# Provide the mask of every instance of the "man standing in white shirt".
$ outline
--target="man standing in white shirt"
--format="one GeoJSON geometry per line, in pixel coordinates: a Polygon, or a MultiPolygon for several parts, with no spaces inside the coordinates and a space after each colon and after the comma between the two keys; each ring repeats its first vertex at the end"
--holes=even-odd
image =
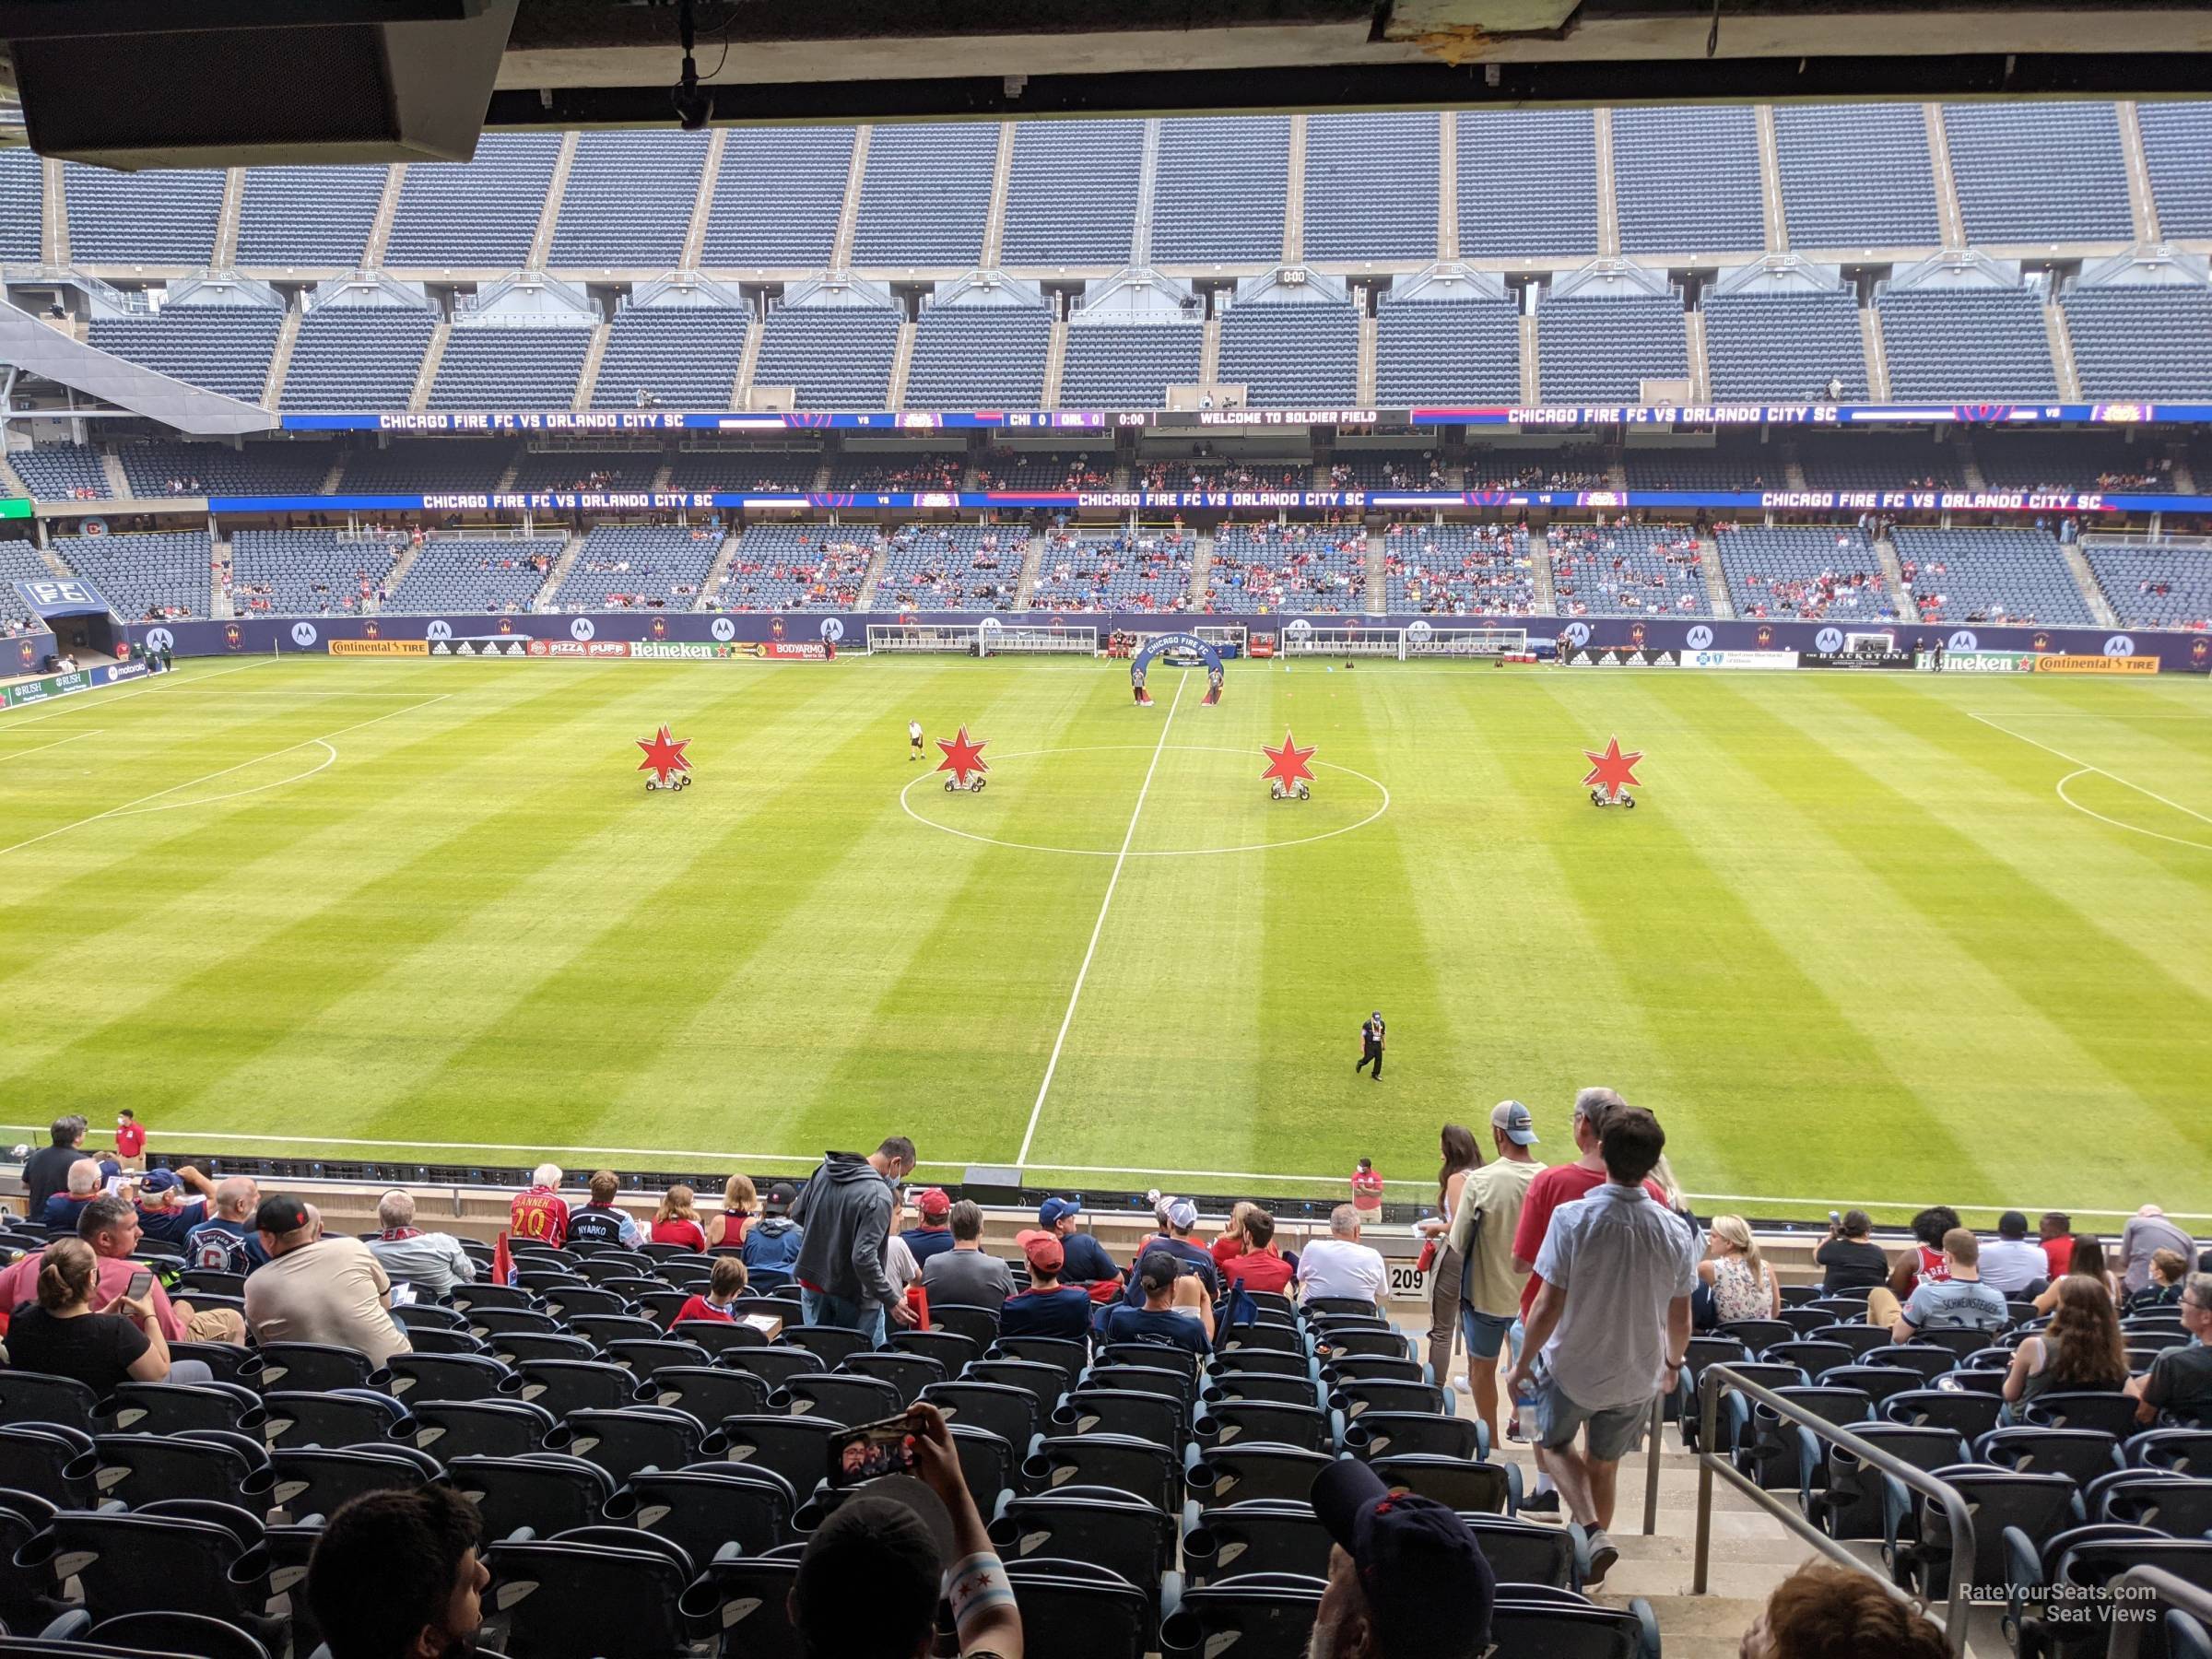
{"type": "Polygon", "coordinates": [[[1634,1447],[1655,1396],[1677,1386],[1691,1326],[1690,1298],[1697,1285],[1698,1244],[1688,1226],[1643,1190],[1665,1146],[1665,1135],[1650,1112],[1623,1106],[1607,1112],[1601,1145],[1607,1181],[1554,1213],[1535,1268],[1542,1286],[1527,1318],[1522,1356],[1500,1381],[1510,1396],[1527,1384],[1536,1412],[1539,1465],[1553,1477],[1573,1520],[1590,1529],[1591,1561],[1584,1583],[1600,1583],[1619,1554],[1605,1534],[1614,1513],[1618,1461],[1634,1447]],[[1577,1434],[1586,1430],[1586,1449],[1576,1451],[1577,1434]]]}
{"type": "Polygon", "coordinates": [[[1367,1300],[1381,1308],[1388,1280],[1383,1256],[1374,1248],[1359,1243],[1360,1226],[1358,1212],[1349,1203],[1338,1206],[1330,1213],[1331,1237],[1312,1241],[1300,1252],[1297,1281],[1304,1298],[1331,1297],[1367,1300]]]}

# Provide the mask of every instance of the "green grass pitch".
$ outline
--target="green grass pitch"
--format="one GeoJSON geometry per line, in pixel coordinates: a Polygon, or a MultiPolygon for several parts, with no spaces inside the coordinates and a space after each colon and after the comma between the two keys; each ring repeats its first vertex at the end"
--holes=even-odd
{"type": "Polygon", "coordinates": [[[1313,1178],[1332,1192],[1360,1154],[1402,1182],[1433,1171],[1437,1125],[1526,1100],[1557,1157],[1575,1087],[1606,1081],[1660,1112],[1683,1183],[1718,1207],[1805,1214],[1839,1202],[2200,1210],[2212,1159],[2212,706],[2205,681],[1499,670],[1473,665],[1232,664],[1223,705],[1201,707],[1202,677],[1156,672],[1157,708],[1135,709],[1120,664],[846,659],[833,665],[280,661],[191,663],[168,679],[0,714],[0,1119],[18,1132],[64,1110],[135,1105],[161,1146],[221,1133],[260,1148],[375,1158],[465,1143],[478,1161],[525,1162],[539,1147],[662,1165],[801,1169],[822,1149],[908,1132],[935,1169],[1014,1161],[1074,1188],[1171,1183],[1234,1192],[1252,1175],[1313,1178]],[[906,756],[907,719],[988,739],[989,789],[955,797],[906,756]],[[1615,735],[1648,755],[1637,812],[1592,809],[1580,751],[1615,735]],[[644,792],[632,742],[665,720],[691,742],[697,785],[675,795],[644,792]],[[1319,748],[1312,801],[1270,803],[1257,750],[1290,731],[1319,748]],[[1353,1077],[1359,1021],[1380,1006],[1392,1029],[1384,1081],[1353,1077]]]}

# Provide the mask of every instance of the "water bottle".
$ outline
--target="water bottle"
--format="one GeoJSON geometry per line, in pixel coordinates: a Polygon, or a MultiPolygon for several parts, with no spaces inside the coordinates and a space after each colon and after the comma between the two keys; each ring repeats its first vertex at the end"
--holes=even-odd
{"type": "Polygon", "coordinates": [[[1519,1437],[1524,1442],[1534,1445],[1538,1441],[1539,1433],[1535,1396],[1529,1384],[1524,1383],[1515,1392],[1515,1412],[1519,1437]]]}

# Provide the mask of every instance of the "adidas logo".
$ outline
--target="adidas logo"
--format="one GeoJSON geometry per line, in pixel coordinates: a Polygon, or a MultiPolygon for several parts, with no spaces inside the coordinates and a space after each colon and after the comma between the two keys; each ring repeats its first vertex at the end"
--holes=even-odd
{"type": "Polygon", "coordinates": [[[456,648],[455,654],[462,656],[471,656],[475,654],[474,647],[465,641],[456,648]]]}

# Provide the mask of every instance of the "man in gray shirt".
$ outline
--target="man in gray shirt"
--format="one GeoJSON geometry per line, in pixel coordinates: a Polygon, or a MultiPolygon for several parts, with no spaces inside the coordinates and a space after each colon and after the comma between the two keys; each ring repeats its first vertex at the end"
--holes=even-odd
{"type": "Polygon", "coordinates": [[[1979,1241],[1970,1229],[1950,1228],[1942,1237],[1942,1248],[1949,1277],[1924,1281],[1900,1308],[1887,1287],[1868,1292],[1870,1323],[1890,1329],[1894,1343],[1907,1343],[1924,1331],[1970,1330],[1994,1334],[2003,1329],[2009,1316],[2005,1297],[1981,1278],[1979,1241]]]}
{"type": "Polygon", "coordinates": [[[2124,1291],[2133,1294],[2149,1286],[2151,1256],[2159,1249],[2171,1250],[2182,1256],[2194,1272],[2197,1258],[2196,1244],[2188,1233],[2165,1217],[2160,1206],[2147,1204],[2128,1221],[2121,1236],[2119,1253],[2123,1260],[2122,1279],[2124,1291]]]}
{"type": "Polygon", "coordinates": [[[453,1234],[418,1231],[415,1227],[416,1206],[410,1194],[395,1190],[384,1194],[378,1206],[381,1234],[367,1245],[392,1282],[411,1284],[419,1299],[429,1300],[445,1297],[456,1284],[474,1283],[476,1266],[453,1234]]]}
{"type": "Polygon", "coordinates": [[[952,1204],[948,1217],[953,1248],[933,1254],[924,1263],[922,1283],[932,1307],[953,1305],[986,1307],[995,1313],[1015,1288],[1007,1263],[982,1250],[982,1214],[978,1204],[963,1199],[952,1204]]]}

